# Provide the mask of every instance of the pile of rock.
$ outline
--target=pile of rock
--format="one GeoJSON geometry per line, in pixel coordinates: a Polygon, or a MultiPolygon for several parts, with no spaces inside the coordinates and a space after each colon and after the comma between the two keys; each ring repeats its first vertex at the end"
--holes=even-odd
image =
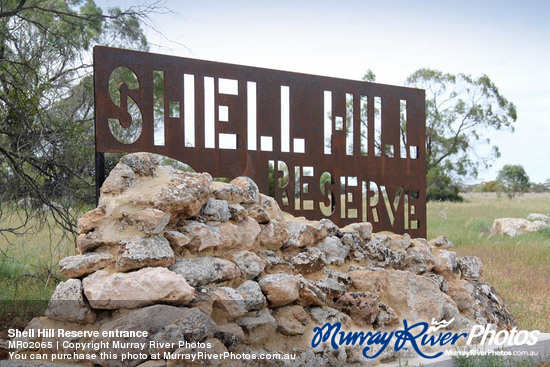
{"type": "MultiPolygon", "coordinates": [[[[515,322],[506,305],[492,286],[481,281],[482,265],[477,257],[459,257],[451,249],[453,244],[443,237],[430,241],[387,233],[373,234],[371,223],[357,223],[340,229],[329,220],[310,221],[283,213],[274,199],[259,193],[256,183],[246,177],[239,177],[227,184],[212,181],[209,174],[187,173],[158,165],[154,155],[140,153],[124,156],[102,186],[99,206],[79,219],[78,255],[60,261],[61,272],[72,278],[58,285],[44,317],[33,319],[26,330],[56,328],[78,331],[99,331],[101,335],[115,335],[123,331],[147,331],[147,336],[115,339],[146,343],[145,351],[129,344],[128,351],[141,356],[130,361],[112,360],[113,343],[102,346],[105,337],[90,337],[89,333],[73,334],[69,343],[59,344],[64,353],[97,351],[91,362],[103,366],[182,365],[181,359],[163,360],[164,352],[180,355],[191,354],[200,349],[212,352],[295,353],[299,357],[288,365],[351,365],[365,363],[360,348],[311,348],[311,330],[328,322],[341,322],[346,329],[376,330],[393,329],[405,318],[410,322],[455,319],[450,328],[469,331],[472,325],[492,323],[501,328],[512,328],[515,322]],[[146,361],[159,352],[161,361],[146,361]],[[180,341],[192,343],[181,347],[180,341]]],[[[258,365],[256,361],[215,360],[193,364],[188,360],[183,365],[258,365]]],[[[44,344],[39,353],[60,353],[44,344]]],[[[389,347],[382,357],[391,360],[395,355],[389,347]]],[[[35,335],[34,340],[46,342],[54,339],[35,335]]],[[[285,365],[284,361],[274,361],[270,365],[285,365]]]]}
{"type": "Polygon", "coordinates": [[[505,236],[514,237],[521,234],[538,231],[550,228],[550,215],[547,215],[535,213],[530,213],[526,219],[522,218],[503,218],[495,219],[491,229],[491,234],[497,234],[501,236],[505,236]]]}

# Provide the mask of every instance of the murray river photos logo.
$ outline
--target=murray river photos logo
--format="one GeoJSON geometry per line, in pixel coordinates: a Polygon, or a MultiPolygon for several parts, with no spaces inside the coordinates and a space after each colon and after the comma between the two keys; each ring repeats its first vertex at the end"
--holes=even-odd
{"type": "Polygon", "coordinates": [[[387,347],[392,346],[395,351],[405,350],[412,347],[419,356],[426,358],[437,358],[444,353],[440,352],[431,355],[424,354],[421,350],[422,347],[428,346],[432,347],[436,346],[455,345],[462,337],[466,342],[466,346],[471,345],[475,340],[479,340],[479,345],[513,346],[524,345],[536,345],[539,330],[529,331],[523,330],[519,331],[514,327],[511,331],[505,330],[498,331],[494,330],[491,324],[485,325],[476,325],[472,327],[469,333],[456,333],[440,330],[450,326],[454,318],[448,321],[444,320],[438,322],[433,319],[431,325],[426,322],[420,322],[409,325],[408,320],[403,320],[403,328],[391,331],[344,331],[340,322],[332,324],[328,322],[321,327],[314,327],[311,345],[314,349],[322,343],[328,343],[335,350],[342,346],[357,345],[364,347],[362,353],[364,357],[371,359],[378,357],[387,347]]]}

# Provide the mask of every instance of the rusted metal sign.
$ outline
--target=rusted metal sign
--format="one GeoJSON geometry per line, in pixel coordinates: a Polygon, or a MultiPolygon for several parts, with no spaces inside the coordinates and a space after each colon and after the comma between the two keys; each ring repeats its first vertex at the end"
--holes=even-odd
{"type": "Polygon", "coordinates": [[[328,218],[339,225],[360,221],[370,221],[376,231],[406,232],[415,237],[426,237],[425,94],[422,90],[191,59],[96,46],[94,50],[96,137],[96,155],[100,158],[104,152],[150,152],[167,156],[186,163],[199,172],[206,171],[217,177],[250,176],[258,185],[261,192],[274,196],[283,210],[310,219],[328,218]],[[119,75],[130,77],[120,84],[119,75]]]}

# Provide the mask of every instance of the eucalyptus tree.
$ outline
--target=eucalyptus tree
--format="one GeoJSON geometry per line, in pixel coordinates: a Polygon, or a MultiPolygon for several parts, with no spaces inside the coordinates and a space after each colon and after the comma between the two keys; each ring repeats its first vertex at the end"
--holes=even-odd
{"type": "Polygon", "coordinates": [[[488,168],[500,154],[498,146],[492,144],[489,138],[484,138],[484,133],[491,130],[513,130],[513,124],[517,118],[516,106],[506,99],[487,75],[476,77],[461,73],[457,75],[426,68],[416,71],[407,78],[407,85],[426,90],[426,142],[428,199],[439,199],[460,200],[457,184],[462,177],[476,177],[480,168],[488,168]]]}
{"type": "MultiPolygon", "coordinates": [[[[426,132],[427,194],[429,200],[461,200],[459,193],[459,183],[463,177],[476,177],[480,168],[488,168],[500,155],[498,146],[492,145],[489,139],[484,138],[484,133],[490,130],[513,130],[513,124],[517,118],[516,106],[503,96],[487,75],[476,78],[463,73],[451,74],[427,68],[423,68],[412,73],[406,80],[406,85],[426,90],[426,132]]],[[[367,132],[367,112],[368,106],[364,105],[362,109],[361,122],[362,126],[361,135],[367,132]]],[[[377,77],[369,68],[362,79],[368,82],[374,82],[377,77]]],[[[404,110],[401,109],[401,123],[402,141],[406,143],[405,132],[404,110]]],[[[352,120],[352,101],[347,102],[347,122],[352,120]]],[[[374,116],[380,115],[380,108],[375,105],[374,116]]],[[[347,129],[348,137],[351,137],[351,131],[347,129]]],[[[381,146],[375,146],[379,151],[381,146]]]]}
{"type": "Polygon", "coordinates": [[[94,189],[93,184],[93,82],[91,71],[93,45],[97,44],[144,50],[149,48],[143,27],[151,24],[149,16],[155,11],[166,11],[157,3],[123,10],[117,7],[102,9],[91,0],[1,0],[0,6],[0,234],[7,232],[21,235],[30,229],[30,223],[49,223],[45,218],[50,217],[67,232],[74,232],[78,206],[93,202],[94,189]]]}
{"type": "Polygon", "coordinates": [[[522,165],[510,165],[508,164],[503,166],[499,172],[496,180],[497,184],[497,190],[506,194],[509,199],[513,199],[516,195],[520,195],[528,191],[531,185],[528,176],[525,171],[522,165]]]}

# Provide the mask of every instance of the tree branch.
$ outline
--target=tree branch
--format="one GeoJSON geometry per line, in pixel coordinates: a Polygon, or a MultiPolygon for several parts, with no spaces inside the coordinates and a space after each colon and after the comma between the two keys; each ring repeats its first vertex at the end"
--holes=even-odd
{"type": "Polygon", "coordinates": [[[16,8],[12,11],[4,12],[0,12],[0,18],[10,17],[17,14],[18,13],[24,9],[25,8],[23,8],[27,0],[20,0],[20,1],[16,8]]]}

